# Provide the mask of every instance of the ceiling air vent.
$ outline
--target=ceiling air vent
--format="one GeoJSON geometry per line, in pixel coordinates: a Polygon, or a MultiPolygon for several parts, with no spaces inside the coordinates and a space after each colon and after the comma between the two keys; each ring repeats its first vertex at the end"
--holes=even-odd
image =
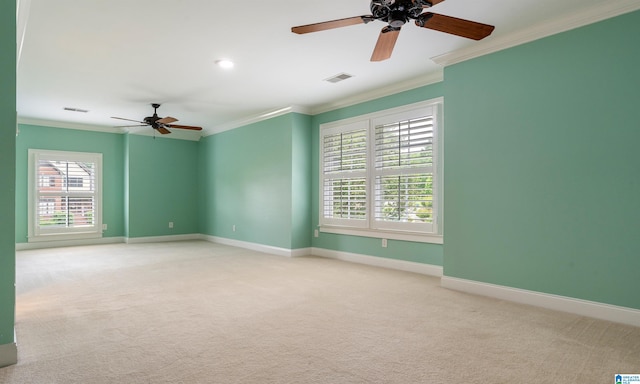
{"type": "Polygon", "coordinates": [[[326,79],[324,80],[331,83],[337,83],[353,77],[354,76],[345,73],[341,73],[341,74],[336,75],[326,79]]]}
{"type": "Polygon", "coordinates": [[[89,111],[87,110],[78,108],[64,107],[64,110],[67,111],[83,113],[87,113],[89,111]]]}

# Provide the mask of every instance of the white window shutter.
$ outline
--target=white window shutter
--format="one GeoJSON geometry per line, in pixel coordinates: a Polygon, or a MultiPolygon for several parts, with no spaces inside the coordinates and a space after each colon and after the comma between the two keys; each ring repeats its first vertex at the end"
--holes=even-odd
{"type": "Polygon", "coordinates": [[[38,241],[81,238],[90,237],[102,237],[101,176],[102,154],[86,153],[39,150],[30,149],[29,154],[30,170],[29,235],[29,241],[38,241]]]}

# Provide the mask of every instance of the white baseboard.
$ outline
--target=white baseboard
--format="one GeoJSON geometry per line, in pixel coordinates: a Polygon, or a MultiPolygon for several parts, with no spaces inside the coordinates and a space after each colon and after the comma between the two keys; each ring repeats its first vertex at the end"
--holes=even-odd
{"type": "Polygon", "coordinates": [[[299,257],[311,255],[380,267],[417,273],[432,276],[441,277],[443,273],[443,268],[439,266],[386,258],[336,251],[320,248],[312,248],[288,249],[232,239],[207,235],[201,235],[201,239],[207,241],[256,251],[276,255],[290,257],[299,257]]]}
{"type": "Polygon", "coordinates": [[[443,267],[435,265],[413,262],[402,260],[391,259],[360,254],[351,253],[313,247],[311,253],[312,255],[340,260],[350,262],[380,267],[410,272],[437,277],[441,277],[443,274],[443,267]]]}
{"type": "Polygon", "coordinates": [[[298,257],[312,254],[311,253],[311,248],[292,249],[270,246],[262,244],[242,241],[238,240],[221,237],[206,235],[200,235],[200,239],[208,241],[213,243],[217,243],[236,247],[270,254],[288,257],[298,257]]]}
{"type": "Polygon", "coordinates": [[[201,234],[184,234],[182,235],[152,236],[148,237],[135,237],[131,238],[125,237],[110,237],[89,239],[54,241],[49,241],[29,243],[16,243],[16,251],[25,250],[50,248],[78,246],[112,244],[121,243],[134,244],[141,243],[166,242],[192,240],[198,240],[202,239],[201,234]]]}
{"type": "Polygon", "coordinates": [[[49,248],[66,247],[76,246],[122,243],[126,241],[124,237],[104,237],[102,238],[83,239],[73,240],[47,241],[28,243],[15,243],[16,251],[24,250],[39,249],[49,248]]]}
{"type": "Polygon", "coordinates": [[[640,327],[640,310],[556,295],[497,285],[452,277],[442,276],[441,283],[442,287],[468,293],[491,297],[503,300],[541,307],[614,322],[640,327]]]}
{"type": "Polygon", "coordinates": [[[200,234],[183,234],[181,235],[152,236],[146,237],[123,238],[125,243],[129,244],[146,243],[169,242],[177,241],[198,240],[202,239],[200,234]]]}
{"type": "Polygon", "coordinates": [[[312,248],[310,247],[306,248],[295,249],[291,250],[291,257],[300,257],[312,255],[312,248]]]}
{"type": "Polygon", "coordinates": [[[8,344],[0,345],[0,368],[11,365],[17,364],[17,346],[15,342],[8,344]]]}

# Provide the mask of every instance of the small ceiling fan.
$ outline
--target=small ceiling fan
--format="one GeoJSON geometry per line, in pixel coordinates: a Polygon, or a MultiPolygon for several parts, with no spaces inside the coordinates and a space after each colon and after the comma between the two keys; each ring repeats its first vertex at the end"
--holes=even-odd
{"type": "Polygon", "coordinates": [[[415,24],[420,27],[431,29],[475,40],[480,40],[490,35],[494,29],[494,26],[430,12],[423,12],[424,8],[429,8],[440,3],[445,0],[372,0],[370,6],[372,15],[365,15],[293,27],[291,29],[293,33],[303,34],[370,22],[375,20],[379,20],[389,24],[382,29],[371,57],[371,61],[381,61],[390,58],[401,28],[406,23],[410,20],[415,20],[415,24]]]}
{"type": "Polygon", "coordinates": [[[170,124],[179,120],[169,116],[168,117],[160,118],[157,114],[157,110],[161,105],[157,103],[150,104],[154,108],[154,112],[153,116],[146,117],[141,121],[129,119],[118,117],[111,117],[115,119],[135,122],[140,123],[135,125],[121,126],[122,128],[127,127],[150,126],[162,134],[170,134],[169,128],[192,130],[200,131],[203,127],[183,125],[170,124]]]}

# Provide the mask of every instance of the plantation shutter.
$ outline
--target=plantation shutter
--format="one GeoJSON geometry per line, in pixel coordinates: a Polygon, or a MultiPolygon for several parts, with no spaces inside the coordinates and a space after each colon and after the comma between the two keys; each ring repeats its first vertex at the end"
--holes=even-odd
{"type": "Polygon", "coordinates": [[[414,224],[413,228],[427,229],[432,227],[434,220],[433,191],[434,127],[434,119],[433,115],[429,115],[395,121],[375,123],[374,167],[375,181],[374,215],[375,227],[382,229],[408,229],[407,223],[414,224]]]}
{"type": "Polygon", "coordinates": [[[72,161],[39,159],[38,164],[39,179],[38,192],[39,197],[38,212],[38,227],[61,227],[65,228],[76,227],[90,227],[94,225],[95,209],[95,163],[89,163],[72,161]]]}
{"type": "Polygon", "coordinates": [[[367,215],[367,184],[366,180],[367,158],[367,128],[361,124],[334,130],[329,130],[323,133],[322,140],[322,186],[323,190],[322,213],[325,222],[340,223],[344,225],[361,225],[353,221],[365,222],[367,215]]]}
{"type": "Polygon", "coordinates": [[[32,166],[34,175],[33,200],[31,212],[30,242],[39,236],[64,235],[78,233],[96,235],[101,233],[100,186],[101,162],[101,154],[92,154],[68,152],[29,150],[33,157],[32,166]]]}
{"type": "Polygon", "coordinates": [[[319,231],[338,234],[422,242],[442,243],[442,212],[440,175],[442,171],[441,152],[442,145],[440,133],[442,100],[431,100],[319,125],[319,231]]]}

